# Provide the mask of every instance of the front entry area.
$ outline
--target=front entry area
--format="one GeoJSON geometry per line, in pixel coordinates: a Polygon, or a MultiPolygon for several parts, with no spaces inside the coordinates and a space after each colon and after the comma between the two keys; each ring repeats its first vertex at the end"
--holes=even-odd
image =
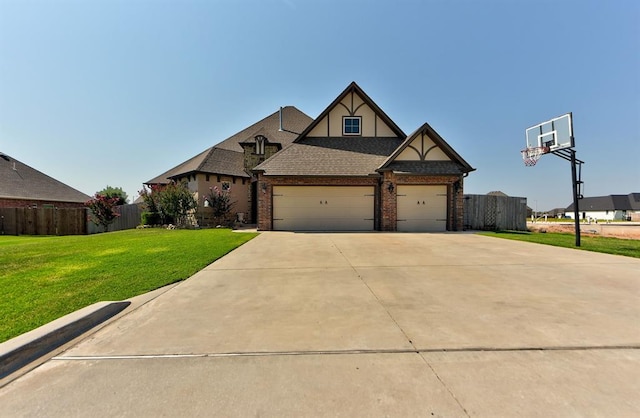
{"type": "Polygon", "coordinates": [[[410,232],[441,232],[446,231],[447,217],[447,185],[398,185],[397,190],[397,231],[410,232]]]}
{"type": "Polygon", "coordinates": [[[374,186],[273,186],[273,230],[304,231],[370,231],[374,229],[374,186]]]}

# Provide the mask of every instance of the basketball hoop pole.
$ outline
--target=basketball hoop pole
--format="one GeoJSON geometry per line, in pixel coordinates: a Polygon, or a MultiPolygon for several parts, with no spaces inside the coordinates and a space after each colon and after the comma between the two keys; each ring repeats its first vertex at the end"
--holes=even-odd
{"type": "Polygon", "coordinates": [[[582,191],[581,169],[584,162],[576,158],[575,143],[572,112],[539,124],[526,129],[525,133],[526,139],[526,148],[521,151],[523,160],[526,166],[533,166],[543,154],[551,153],[564,159],[571,163],[573,196],[575,231],[575,243],[576,247],[580,247],[580,223],[579,200],[583,198],[581,191],[582,191]]]}
{"type": "Polygon", "coordinates": [[[573,194],[574,212],[575,234],[575,246],[580,248],[580,240],[581,236],[580,231],[579,206],[578,207],[579,197],[578,189],[580,185],[577,178],[577,169],[576,153],[574,149],[571,149],[571,166],[572,174],[573,194]]]}

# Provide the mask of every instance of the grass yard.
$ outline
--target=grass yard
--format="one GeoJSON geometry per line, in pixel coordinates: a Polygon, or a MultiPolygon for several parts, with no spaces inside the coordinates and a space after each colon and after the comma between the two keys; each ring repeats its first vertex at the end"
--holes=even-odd
{"type": "MultiPolygon", "coordinates": [[[[579,249],[591,251],[640,258],[640,240],[611,238],[609,237],[598,237],[581,235],[581,245],[579,249]]],[[[575,235],[571,234],[555,233],[517,232],[502,231],[500,232],[482,232],[479,234],[483,235],[515,240],[556,246],[570,248],[575,248],[575,235]]]]}
{"type": "Polygon", "coordinates": [[[0,343],[95,302],[124,300],[187,278],[204,267],[257,235],[253,233],[235,233],[226,229],[184,230],[142,229],[83,236],[0,236],[0,284],[2,291],[0,302],[0,343]]]}

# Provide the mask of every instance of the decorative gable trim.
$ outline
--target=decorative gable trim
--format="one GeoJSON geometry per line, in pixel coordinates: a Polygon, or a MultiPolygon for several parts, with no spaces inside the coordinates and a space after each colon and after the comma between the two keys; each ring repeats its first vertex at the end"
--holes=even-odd
{"type": "Polygon", "coordinates": [[[406,138],[403,142],[386,160],[376,171],[380,172],[390,170],[390,166],[398,157],[402,152],[408,148],[414,150],[419,158],[416,162],[428,162],[427,157],[430,153],[437,149],[441,150],[452,162],[460,166],[462,172],[467,173],[475,170],[428,124],[426,123],[419,128],[406,138]],[[425,137],[429,138],[435,145],[425,148],[425,137]],[[415,139],[422,138],[421,145],[419,148],[412,145],[415,139]]]}
{"type": "Polygon", "coordinates": [[[351,82],[343,92],[306,128],[294,142],[298,142],[305,137],[323,120],[329,117],[329,113],[338,106],[343,107],[352,117],[362,106],[367,105],[372,109],[375,115],[374,123],[378,124],[378,119],[387,124],[394,134],[399,138],[403,138],[407,136],[395,123],[355,82],[351,82]],[[364,102],[355,107],[353,104],[353,94],[359,95],[364,102]],[[348,107],[342,101],[351,93],[352,106],[348,107]]]}

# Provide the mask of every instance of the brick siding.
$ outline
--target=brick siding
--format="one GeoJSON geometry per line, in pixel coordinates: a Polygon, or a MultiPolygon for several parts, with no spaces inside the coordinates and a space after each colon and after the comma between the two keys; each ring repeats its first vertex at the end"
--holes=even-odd
{"type": "Polygon", "coordinates": [[[458,176],[432,176],[410,175],[398,175],[392,172],[384,172],[382,177],[283,177],[258,175],[258,220],[257,225],[259,230],[272,230],[272,224],[273,186],[284,186],[288,185],[297,186],[375,186],[376,193],[374,213],[376,218],[375,224],[376,230],[387,231],[396,231],[397,225],[397,185],[447,185],[447,230],[462,230],[464,220],[463,179],[458,176]],[[389,184],[393,184],[394,192],[389,192],[389,184]]]}

